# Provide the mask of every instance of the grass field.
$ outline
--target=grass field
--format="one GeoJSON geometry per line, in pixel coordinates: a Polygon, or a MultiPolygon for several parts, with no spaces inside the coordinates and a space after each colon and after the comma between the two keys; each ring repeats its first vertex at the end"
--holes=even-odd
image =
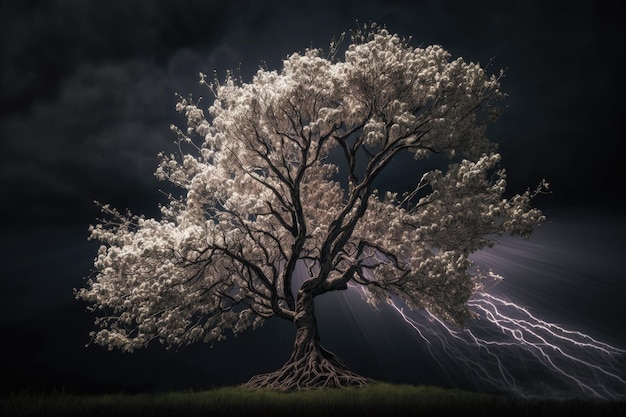
{"type": "Polygon", "coordinates": [[[399,385],[377,383],[364,388],[340,390],[329,389],[303,392],[283,393],[268,391],[248,391],[234,387],[219,388],[207,391],[140,394],[131,395],[125,394],[74,395],[65,393],[41,395],[29,393],[11,394],[0,399],[0,416],[112,416],[273,416],[305,417],[310,416],[451,416],[535,416],[626,416],[626,401],[572,400],[567,401],[523,400],[434,387],[399,385]]]}

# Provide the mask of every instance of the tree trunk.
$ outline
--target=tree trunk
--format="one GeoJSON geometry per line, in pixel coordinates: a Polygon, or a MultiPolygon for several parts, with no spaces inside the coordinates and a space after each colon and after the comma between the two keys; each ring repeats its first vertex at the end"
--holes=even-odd
{"type": "Polygon", "coordinates": [[[283,391],[305,390],[328,387],[333,388],[340,388],[352,386],[365,386],[370,380],[348,370],[344,364],[331,352],[320,346],[316,320],[314,313],[314,296],[300,290],[297,301],[295,322],[297,329],[293,353],[287,362],[278,370],[267,374],[263,374],[252,377],[243,388],[254,389],[262,388],[283,391]]]}

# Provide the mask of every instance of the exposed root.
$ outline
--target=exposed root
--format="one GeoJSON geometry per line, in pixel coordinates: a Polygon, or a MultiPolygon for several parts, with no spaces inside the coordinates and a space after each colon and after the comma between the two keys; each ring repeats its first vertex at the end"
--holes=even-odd
{"type": "Polygon", "coordinates": [[[269,389],[279,391],[294,391],[324,388],[335,388],[358,387],[367,385],[371,380],[350,371],[335,355],[316,344],[314,348],[310,349],[303,355],[294,354],[286,364],[278,370],[270,373],[257,375],[252,378],[242,387],[248,389],[269,389]]]}

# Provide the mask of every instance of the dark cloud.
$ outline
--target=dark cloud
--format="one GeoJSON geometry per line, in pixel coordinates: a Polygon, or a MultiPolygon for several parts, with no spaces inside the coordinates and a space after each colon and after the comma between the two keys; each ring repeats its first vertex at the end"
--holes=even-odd
{"type": "Polygon", "coordinates": [[[180,88],[190,90],[197,85],[197,74],[202,52],[214,47],[219,50],[225,6],[223,2],[112,1],[105,4],[100,2],[59,0],[50,2],[2,2],[0,16],[0,49],[3,59],[0,75],[0,104],[2,144],[0,184],[5,191],[5,199],[14,203],[2,206],[1,213],[5,226],[20,227],[31,224],[85,221],[85,216],[93,216],[92,200],[97,199],[132,207],[137,200],[155,200],[159,186],[152,176],[158,151],[170,149],[173,139],[167,126],[174,121],[174,92],[180,88]]]}
{"type": "Polygon", "coordinates": [[[86,63],[75,70],[62,84],[59,97],[52,101],[38,101],[27,114],[12,114],[0,122],[0,128],[4,137],[0,182],[5,190],[6,198],[16,204],[1,207],[2,215],[14,227],[37,224],[86,222],[94,214],[92,201],[96,200],[136,211],[154,213],[160,197],[159,189],[168,186],[157,181],[153,175],[158,163],[158,152],[174,152],[175,135],[168,129],[171,123],[183,125],[184,120],[173,111],[176,102],[175,91],[185,95],[192,92],[197,96],[211,93],[198,88],[198,71],[217,66],[224,60],[232,60],[232,52],[225,46],[206,55],[188,48],[180,50],[161,66],[142,59],[94,64],[86,63]]]}
{"type": "Polygon", "coordinates": [[[158,62],[167,61],[179,48],[200,45],[210,47],[220,42],[226,9],[225,2],[211,1],[133,1],[115,0],[103,2],[72,0],[59,0],[47,2],[30,1],[18,2],[2,2],[0,18],[1,51],[4,63],[0,78],[2,85],[1,112],[21,112],[28,111],[33,102],[41,98],[53,100],[61,94],[64,80],[85,63],[120,62],[140,58],[158,62]]]}
{"type": "MultiPolygon", "coordinates": [[[[62,93],[55,102],[42,102],[34,106],[28,115],[15,115],[3,123],[2,132],[7,141],[3,152],[2,181],[11,200],[20,202],[20,219],[38,220],[37,209],[48,206],[53,210],[68,210],[78,203],[74,210],[69,210],[66,217],[77,216],[76,208],[84,208],[84,202],[111,196],[117,193],[110,188],[128,187],[134,189],[148,186],[155,187],[150,174],[155,170],[157,152],[171,145],[173,139],[168,129],[167,117],[173,106],[173,93],[167,90],[163,73],[140,61],[135,61],[122,65],[111,64],[97,66],[85,65],[64,83],[62,93]]],[[[55,219],[43,218],[42,222],[55,219]]]]}

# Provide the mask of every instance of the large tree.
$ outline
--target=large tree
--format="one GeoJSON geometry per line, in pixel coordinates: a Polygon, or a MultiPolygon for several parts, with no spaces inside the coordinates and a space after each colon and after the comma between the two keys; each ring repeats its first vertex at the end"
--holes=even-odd
{"type": "Polygon", "coordinates": [[[103,205],[106,218],[91,228],[91,237],[102,242],[94,263],[96,273],[76,295],[99,313],[92,339],[100,345],[132,351],[156,339],[168,346],[222,340],[228,330],[235,334],[275,317],[293,322],[297,329],[292,355],[279,371],[253,377],[246,386],[284,390],[362,385],[368,380],[348,370],[337,357],[320,345],[314,312],[316,296],[357,286],[372,304],[396,298],[416,309],[426,309],[444,319],[461,324],[471,316],[465,304],[482,279],[467,256],[493,242],[493,236],[504,233],[526,235],[545,218],[529,205],[531,198],[544,187],[505,199],[505,178],[495,146],[485,137],[485,128],[500,112],[499,76],[489,75],[477,64],[454,58],[440,47],[412,48],[409,41],[380,28],[355,32],[341,55],[334,44],[327,58],[315,48],[285,58],[281,71],[259,70],[248,84],[229,76],[222,83],[202,81],[216,96],[207,113],[191,100],[181,98],[176,108],[187,117],[188,129],[176,131],[182,148],[181,155],[164,155],[155,174],[183,190],[161,207],[161,219],[125,214],[103,205]],[[438,153],[450,158],[445,169],[425,169],[413,179],[394,166],[400,153],[412,152],[415,165],[438,153]],[[375,188],[386,185],[380,174],[391,169],[412,184],[403,195],[375,188]]]}

